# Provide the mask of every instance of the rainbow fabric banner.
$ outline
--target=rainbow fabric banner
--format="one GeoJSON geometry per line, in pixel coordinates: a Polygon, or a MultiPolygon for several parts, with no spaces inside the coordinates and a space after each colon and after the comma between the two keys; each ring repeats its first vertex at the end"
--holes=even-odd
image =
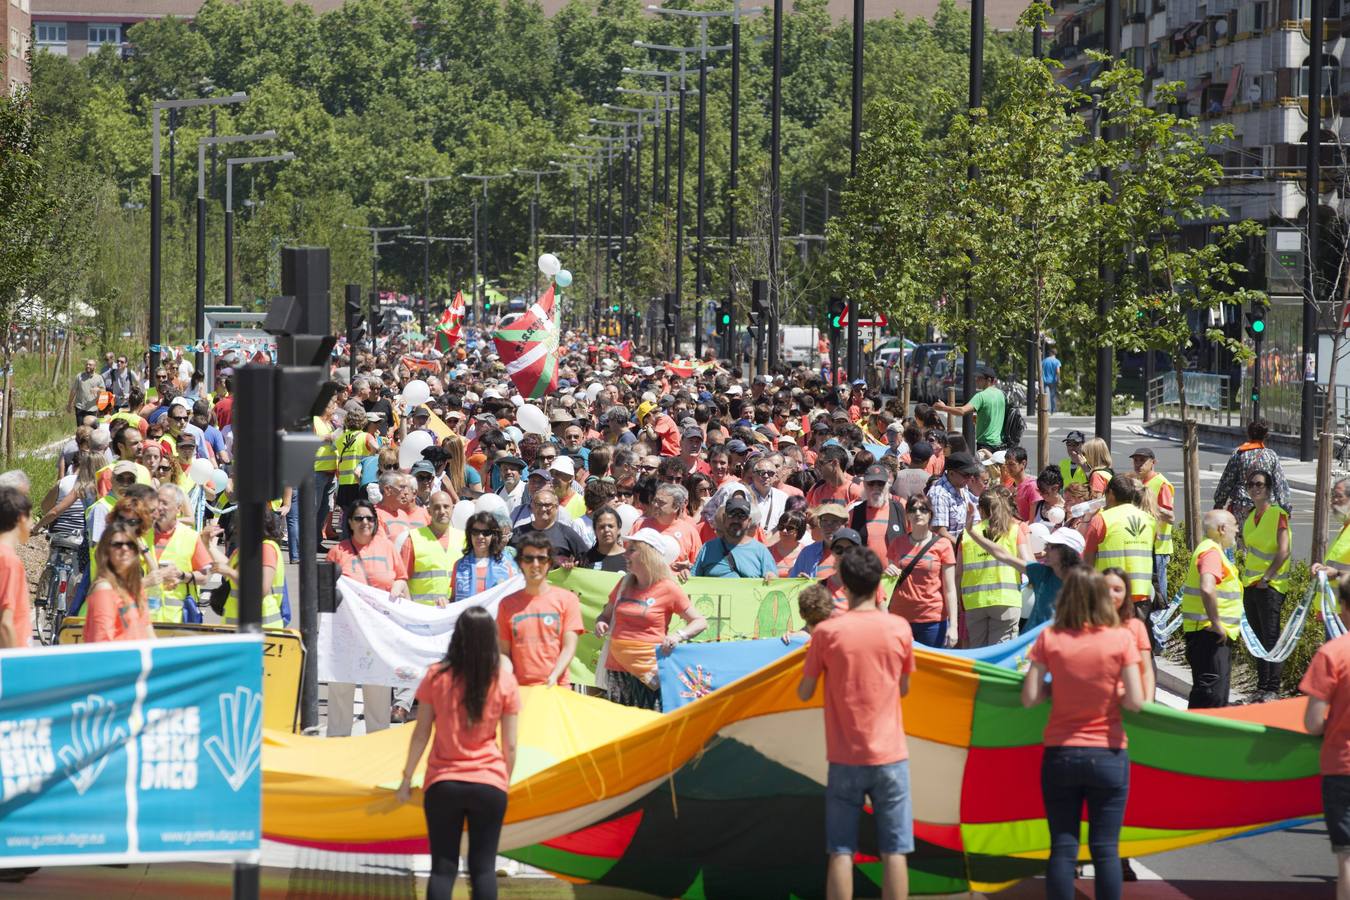
{"type": "Polygon", "coordinates": [[[547,291],[523,313],[504,321],[494,336],[495,345],[508,374],[521,394],[532,400],[540,399],[557,388],[557,351],[559,340],[558,326],[554,318],[555,293],[551,284],[547,291]]]}

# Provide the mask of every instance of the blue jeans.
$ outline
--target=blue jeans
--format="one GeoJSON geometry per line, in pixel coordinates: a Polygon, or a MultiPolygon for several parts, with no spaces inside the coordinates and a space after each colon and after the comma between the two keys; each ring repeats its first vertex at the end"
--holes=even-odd
{"type": "Polygon", "coordinates": [[[858,851],[858,831],[865,798],[871,798],[876,831],[877,852],[882,855],[908,854],[914,850],[911,798],[908,759],[888,764],[869,766],[829,763],[826,796],[826,831],[827,853],[831,855],[846,854],[851,856],[858,851]]]}
{"type": "Polygon", "coordinates": [[[1074,879],[1080,840],[1081,809],[1087,802],[1089,847],[1094,869],[1095,897],[1099,900],[1120,900],[1122,873],[1119,858],[1119,840],[1129,788],[1129,758],[1126,750],[1090,747],[1045,747],[1041,776],[1043,797],[1051,844],[1047,873],[1046,900],[1072,900],[1075,894],[1074,879]]]}
{"type": "Polygon", "coordinates": [[[945,619],[938,622],[910,623],[914,641],[929,647],[942,648],[944,644],[948,623],[945,619]]]}
{"type": "Polygon", "coordinates": [[[1048,400],[1049,412],[1053,413],[1057,412],[1058,388],[1057,382],[1049,382],[1044,385],[1046,394],[1048,395],[1048,400]]]}
{"type": "Polygon", "coordinates": [[[1160,600],[1165,604],[1171,601],[1168,591],[1168,565],[1170,561],[1170,555],[1154,554],[1154,574],[1160,600]]]}
{"type": "Polygon", "coordinates": [[[331,507],[329,494],[336,479],[336,472],[314,473],[314,482],[315,488],[317,525],[319,538],[321,541],[331,507]]]}
{"type": "Polygon", "coordinates": [[[298,563],[300,558],[300,539],[299,535],[300,523],[300,511],[299,492],[293,492],[292,503],[286,515],[286,526],[289,561],[293,563],[298,563]]]}

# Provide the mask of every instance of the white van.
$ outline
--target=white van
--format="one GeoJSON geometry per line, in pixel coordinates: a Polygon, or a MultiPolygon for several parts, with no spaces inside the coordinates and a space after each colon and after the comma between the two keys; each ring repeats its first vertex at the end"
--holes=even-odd
{"type": "Polygon", "coordinates": [[[780,359],[789,364],[801,364],[814,365],[817,361],[817,344],[820,334],[818,328],[805,326],[784,326],[779,329],[780,343],[780,359]]]}

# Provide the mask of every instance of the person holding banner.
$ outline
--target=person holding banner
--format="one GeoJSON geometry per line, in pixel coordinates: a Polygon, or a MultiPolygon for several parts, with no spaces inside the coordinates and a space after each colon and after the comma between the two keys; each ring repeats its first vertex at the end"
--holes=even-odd
{"type": "Polygon", "coordinates": [[[142,577],[140,534],[132,525],[119,521],[109,523],[95,550],[99,576],[93,584],[85,601],[87,609],[82,639],[84,643],[154,638],[142,577]]]}
{"type": "Polygon", "coordinates": [[[549,583],[547,579],[553,560],[553,546],[549,537],[539,531],[524,536],[517,546],[517,560],[524,574],[525,587],[501,599],[497,614],[498,639],[501,654],[510,659],[517,679],[521,685],[569,686],[568,668],[575,654],[579,636],[584,630],[578,596],[572,592],[549,583]]]}
{"type": "Polygon", "coordinates": [[[458,619],[444,660],[428,670],[415,695],[419,705],[402,779],[395,795],[401,804],[411,800],[413,776],[429,741],[432,748],[421,783],[432,865],[426,893],[428,900],[451,900],[458,872],[460,848],[466,821],[468,828],[468,872],[474,900],[495,900],[497,894],[495,862],[507,801],[507,791],[516,760],[520,691],[515,677],[501,662],[492,614],[480,607],[469,607],[458,619]]]}
{"type": "Polygon", "coordinates": [[[492,512],[475,512],[467,522],[465,528],[466,540],[462,555],[454,562],[451,580],[451,601],[465,600],[521,573],[515,561],[506,551],[507,539],[492,512]]]}
{"type": "Polygon", "coordinates": [[[707,620],[695,610],[687,595],[675,580],[670,567],[680,553],[676,540],[651,528],[643,528],[626,538],[629,573],[615,586],[606,605],[597,618],[595,632],[598,637],[610,637],[606,669],[610,686],[609,699],[622,705],[658,711],[662,709],[655,656],[658,649],[666,653],[703,632],[707,626],[707,620]],[[670,618],[677,612],[688,624],[673,634],[669,633],[670,618]]]}

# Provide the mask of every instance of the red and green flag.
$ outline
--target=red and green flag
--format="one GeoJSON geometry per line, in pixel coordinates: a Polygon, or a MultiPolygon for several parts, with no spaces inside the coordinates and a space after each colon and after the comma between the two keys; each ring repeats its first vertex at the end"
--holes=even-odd
{"type": "Polygon", "coordinates": [[[498,353],[518,391],[530,400],[539,399],[557,388],[557,351],[559,340],[557,324],[554,320],[555,290],[551,285],[544,295],[524,312],[503,322],[494,336],[498,353]]]}

